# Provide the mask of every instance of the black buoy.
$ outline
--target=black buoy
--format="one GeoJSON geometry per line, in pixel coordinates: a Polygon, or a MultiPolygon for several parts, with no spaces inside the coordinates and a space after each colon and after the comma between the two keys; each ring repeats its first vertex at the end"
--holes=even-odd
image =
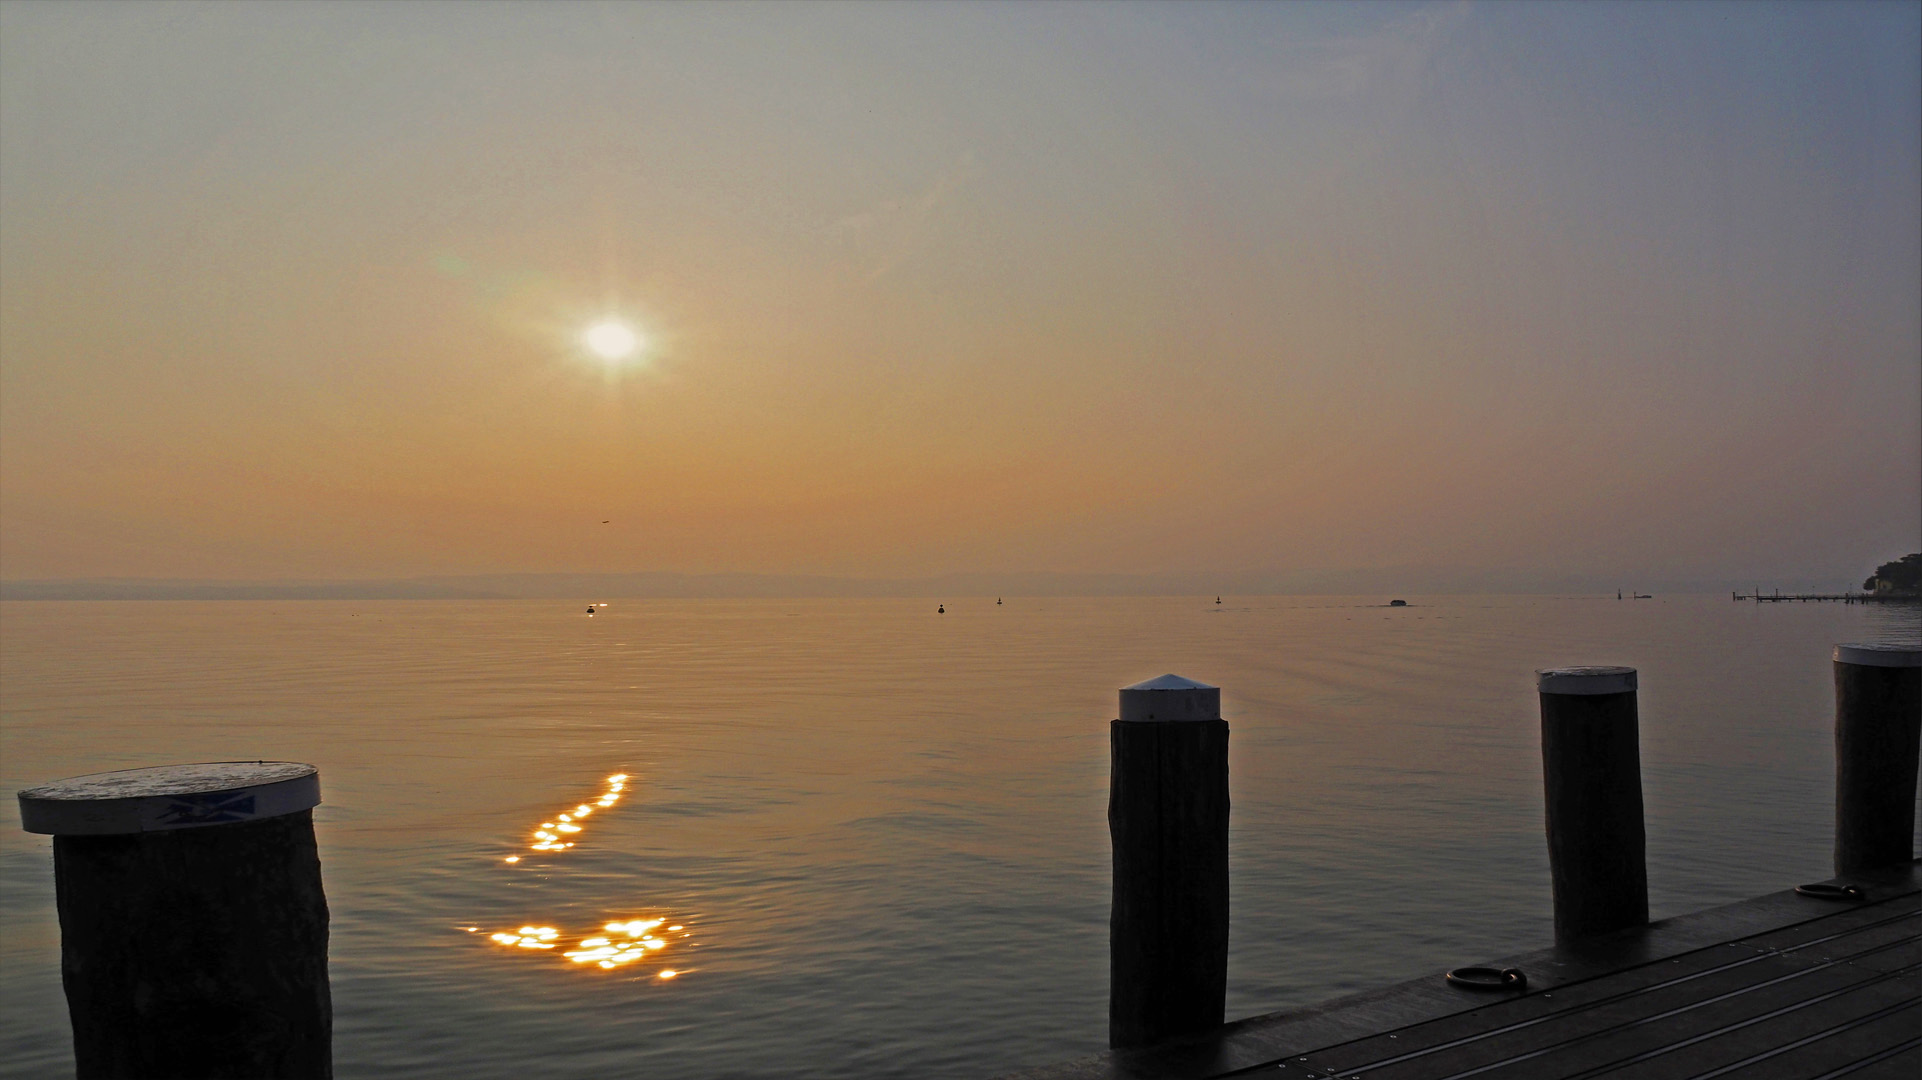
{"type": "Polygon", "coordinates": [[[938,605],[937,610],[937,614],[945,614],[945,605],[938,605]]]}
{"type": "Polygon", "coordinates": [[[1408,606],[1406,601],[1401,599],[1395,599],[1390,602],[1389,606],[1394,607],[1404,607],[1408,606]]]}
{"type": "Polygon", "coordinates": [[[1003,602],[1001,598],[997,598],[997,606],[1001,606],[1003,602]]]}
{"type": "Polygon", "coordinates": [[[1217,596],[1216,601],[1215,599],[1215,604],[1218,605],[1222,604],[1222,600],[1220,596],[1217,596]]]}
{"type": "Polygon", "coordinates": [[[595,615],[596,611],[595,607],[590,606],[586,609],[586,613],[590,615],[595,615]]]}

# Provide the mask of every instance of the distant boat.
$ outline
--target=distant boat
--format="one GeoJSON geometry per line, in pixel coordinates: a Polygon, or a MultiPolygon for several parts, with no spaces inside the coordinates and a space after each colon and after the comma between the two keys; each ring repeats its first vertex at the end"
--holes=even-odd
{"type": "Polygon", "coordinates": [[[1406,601],[1401,599],[1395,599],[1390,602],[1389,607],[1404,607],[1408,606],[1406,601]]]}
{"type": "Polygon", "coordinates": [[[1642,594],[1636,593],[1632,595],[1634,599],[1648,599],[1653,598],[1652,594],[1642,594]]]}

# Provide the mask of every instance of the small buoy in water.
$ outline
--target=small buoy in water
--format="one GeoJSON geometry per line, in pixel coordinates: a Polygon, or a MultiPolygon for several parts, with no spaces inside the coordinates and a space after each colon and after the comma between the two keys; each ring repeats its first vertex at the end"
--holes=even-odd
{"type": "Polygon", "coordinates": [[[1218,605],[1222,604],[1222,600],[1220,596],[1217,596],[1216,601],[1215,599],[1215,604],[1218,605]]]}
{"type": "Polygon", "coordinates": [[[590,606],[586,609],[586,613],[590,616],[595,614],[596,610],[594,606],[590,606]]]}
{"type": "Polygon", "coordinates": [[[997,598],[997,606],[1001,606],[1003,602],[1001,598],[997,598]]]}
{"type": "Polygon", "coordinates": [[[1405,600],[1397,599],[1390,602],[1389,606],[1394,607],[1404,607],[1408,606],[1405,600]]]}
{"type": "Polygon", "coordinates": [[[937,614],[945,614],[945,605],[938,605],[937,610],[937,614]]]}

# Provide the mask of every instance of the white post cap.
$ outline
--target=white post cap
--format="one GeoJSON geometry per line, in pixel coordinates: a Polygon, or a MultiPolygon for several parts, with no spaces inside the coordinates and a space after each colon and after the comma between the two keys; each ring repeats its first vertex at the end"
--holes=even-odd
{"type": "Polygon", "coordinates": [[[1562,668],[1540,669],[1536,671],[1539,694],[1591,696],[1637,691],[1637,670],[1631,667],[1615,666],[1576,666],[1562,668]]]}
{"type": "Polygon", "coordinates": [[[1835,662],[1877,667],[1900,668],[1922,667],[1922,646],[1887,643],[1855,643],[1851,644],[1837,644],[1834,648],[1833,658],[1835,662]]]}
{"type": "Polygon", "coordinates": [[[18,792],[23,830],[54,835],[119,835],[238,823],[285,815],[314,807],[321,802],[317,767],[294,762],[220,762],[161,766],[81,775],[18,792]]]}
{"type": "Polygon", "coordinates": [[[1170,674],[1120,689],[1119,720],[1131,722],[1181,721],[1204,721],[1220,719],[1220,688],[1170,674]]]}

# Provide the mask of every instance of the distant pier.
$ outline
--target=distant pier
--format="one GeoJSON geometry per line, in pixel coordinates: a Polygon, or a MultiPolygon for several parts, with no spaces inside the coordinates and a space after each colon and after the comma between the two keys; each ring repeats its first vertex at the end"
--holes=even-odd
{"type": "Polygon", "coordinates": [[[1732,601],[1763,603],[1794,602],[1841,602],[1846,604],[1865,603],[1922,603],[1922,597],[1901,595],[1860,592],[1828,594],[1814,593],[1762,593],[1758,591],[1747,594],[1731,592],[1732,601]]]}

